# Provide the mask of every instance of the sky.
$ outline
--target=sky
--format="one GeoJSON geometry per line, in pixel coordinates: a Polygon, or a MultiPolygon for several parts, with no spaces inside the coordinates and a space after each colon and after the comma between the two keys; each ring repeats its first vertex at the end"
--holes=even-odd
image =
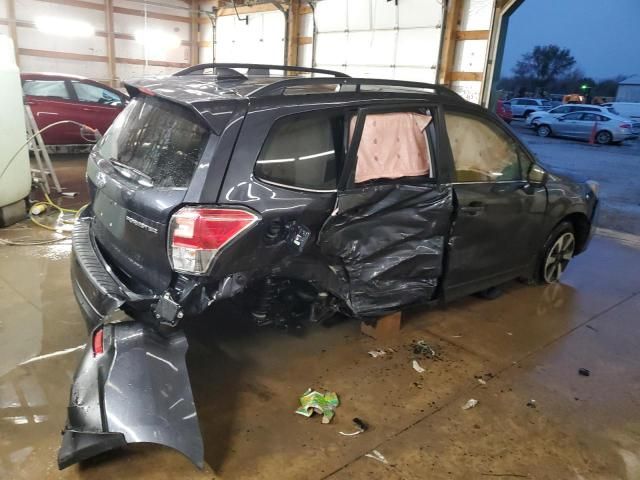
{"type": "Polygon", "coordinates": [[[522,54],[532,50],[535,45],[556,44],[561,47],[569,48],[577,62],[576,66],[582,69],[586,75],[598,80],[623,75],[640,74],[640,0],[525,0],[510,18],[508,28],[501,76],[511,76],[513,68],[522,54]]]}

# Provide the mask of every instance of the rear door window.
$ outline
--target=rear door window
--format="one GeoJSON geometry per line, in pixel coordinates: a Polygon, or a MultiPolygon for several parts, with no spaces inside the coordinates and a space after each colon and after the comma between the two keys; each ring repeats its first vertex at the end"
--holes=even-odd
{"type": "Polygon", "coordinates": [[[257,178],[286,186],[297,188],[326,191],[335,191],[338,166],[337,160],[343,148],[344,128],[344,118],[342,113],[322,113],[313,112],[285,117],[276,122],[269,133],[256,162],[254,172],[257,178]]]}
{"type": "MultiPolygon", "coordinates": [[[[375,180],[420,177],[424,179],[433,178],[432,158],[429,134],[429,127],[433,127],[431,113],[427,111],[401,111],[385,113],[366,113],[363,128],[357,151],[355,175],[354,182],[358,184],[375,180]]],[[[352,134],[355,129],[356,118],[351,121],[350,130],[352,134]]]]}
{"type": "Polygon", "coordinates": [[[92,84],[75,81],[72,81],[72,85],[79,101],[83,102],[96,103],[106,105],[121,105],[122,103],[121,97],[114,93],[104,88],[92,84]]]}
{"type": "Polygon", "coordinates": [[[71,98],[65,81],[63,80],[26,80],[23,84],[23,89],[24,95],[43,97],[49,97],[68,100],[71,98]]]}
{"type": "Polygon", "coordinates": [[[187,187],[201,156],[208,139],[209,131],[199,123],[193,114],[184,108],[156,98],[144,96],[135,98],[117,118],[96,147],[97,153],[110,161],[122,176],[146,186],[182,188],[187,187]]]}

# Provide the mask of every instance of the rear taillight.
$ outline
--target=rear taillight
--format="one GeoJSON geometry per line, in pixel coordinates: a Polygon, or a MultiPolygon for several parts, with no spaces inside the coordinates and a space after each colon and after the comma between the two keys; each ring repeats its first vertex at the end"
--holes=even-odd
{"type": "Polygon", "coordinates": [[[622,125],[621,123],[619,127],[623,129],[631,129],[632,126],[630,124],[624,123],[622,125]]]}
{"type": "Polygon", "coordinates": [[[187,273],[202,274],[207,272],[216,253],[225,245],[242,232],[250,227],[259,220],[258,216],[245,210],[221,208],[210,208],[186,207],[181,209],[172,216],[169,234],[169,257],[174,270],[187,273]]]}
{"type": "Polygon", "coordinates": [[[104,353],[104,346],[103,342],[104,338],[104,333],[103,328],[100,328],[94,332],[92,341],[93,355],[94,357],[100,355],[104,353]]]}

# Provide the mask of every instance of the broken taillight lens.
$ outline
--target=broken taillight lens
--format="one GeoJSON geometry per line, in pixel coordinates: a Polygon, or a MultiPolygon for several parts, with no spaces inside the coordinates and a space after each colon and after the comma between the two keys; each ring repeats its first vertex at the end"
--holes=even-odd
{"type": "Polygon", "coordinates": [[[181,209],[172,216],[169,234],[169,256],[173,269],[177,271],[194,274],[202,274],[207,272],[211,263],[217,252],[234,238],[258,221],[258,216],[245,210],[226,208],[186,207],[181,209]]]}
{"type": "Polygon", "coordinates": [[[94,332],[92,341],[93,355],[94,357],[100,355],[104,353],[104,346],[103,342],[104,338],[104,333],[103,328],[100,328],[94,332]]]}

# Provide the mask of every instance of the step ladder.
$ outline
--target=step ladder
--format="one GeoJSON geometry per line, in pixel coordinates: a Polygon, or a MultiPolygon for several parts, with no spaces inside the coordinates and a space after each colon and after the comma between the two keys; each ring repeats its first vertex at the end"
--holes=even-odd
{"type": "Polygon", "coordinates": [[[54,188],[57,193],[62,193],[62,189],[54,169],[49,155],[47,151],[46,146],[40,134],[31,109],[29,105],[25,105],[25,118],[27,138],[32,138],[30,142],[30,148],[33,150],[36,163],[38,168],[31,168],[32,177],[35,182],[41,184],[45,190],[47,194],[51,194],[51,187],[49,181],[50,176],[54,188]]]}

